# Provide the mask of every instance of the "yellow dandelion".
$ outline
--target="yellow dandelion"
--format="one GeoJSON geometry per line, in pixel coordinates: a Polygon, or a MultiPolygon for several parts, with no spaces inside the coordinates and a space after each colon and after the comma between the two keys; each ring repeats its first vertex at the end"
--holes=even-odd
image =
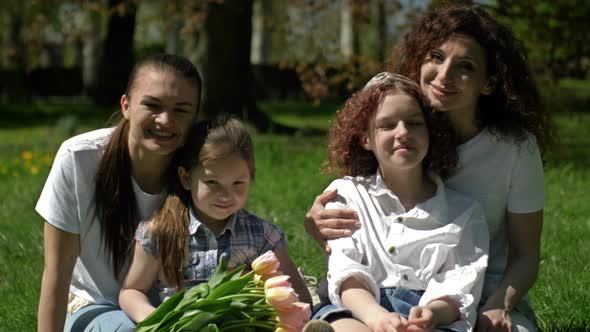
{"type": "Polygon", "coordinates": [[[27,160],[31,160],[33,157],[33,152],[31,151],[25,150],[27,151],[23,151],[21,155],[22,159],[27,160]]]}
{"type": "Polygon", "coordinates": [[[19,177],[20,174],[18,172],[14,171],[12,173],[13,178],[14,177],[19,177]]]}
{"type": "Polygon", "coordinates": [[[42,163],[46,166],[51,166],[51,165],[53,161],[54,157],[52,153],[47,153],[43,155],[42,159],[42,163]]]}
{"type": "Polygon", "coordinates": [[[38,174],[39,172],[39,168],[35,166],[32,166],[30,169],[31,174],[34,175],[38,174]]]}

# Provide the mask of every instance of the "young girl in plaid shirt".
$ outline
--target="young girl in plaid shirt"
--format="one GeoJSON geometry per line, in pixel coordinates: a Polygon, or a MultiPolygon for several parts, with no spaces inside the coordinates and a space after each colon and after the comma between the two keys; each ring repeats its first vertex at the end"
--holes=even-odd
{"type": "Polygon", "coordinates": [[[277,226],[263,220],[243,209],[255,173],[253,144],[245,126],[236,119],[220,117],[214,120],[201,122],[190,133],[183,148],[175,156],[178,167],[178,187],[170,194],[162,208],[149,220],[141,223],[137,230],[134,257],[119,298],[122,309],[136,322],[143,321],[155,308],[148,299],[148,292],[156,284],[160,290],[164,288],[184,289],[207,280],[212,276],[222,255],[227,259],[229,269],[245,264],[249,265],[256,258],[271,249],[279,259],[282,272],[291,277],[291,281],[302,302],[311,303],[311,298],[305,285],[287,251],[284,234],[277,226]]]}

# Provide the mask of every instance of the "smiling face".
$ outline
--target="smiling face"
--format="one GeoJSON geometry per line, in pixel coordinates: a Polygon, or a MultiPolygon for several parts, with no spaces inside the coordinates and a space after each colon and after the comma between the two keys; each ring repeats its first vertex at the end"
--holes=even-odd
{"type": "Polygon", "coordinates": [[[373,152],[379,164],[379,168],[384,171],[422,168],[422,162],[428,151],[429,139],[428,132],[424,117],[423,112],[415,98],[404,93],[393,93],[385,96],[378,109],[370,126],[368,134],[365,138],[363,144],[364,148],[373,152]]]}
{"type": "Polygon", "coordinates": [[[246,202],[251,180],[251,172],[247,161],[242,158],[238,153],[232,153],[223,157],[206,160],[198,165],[189,173],[183,167],[179,167],[179,173],[182,185],[186,190],[190,190],[193,204],[196,208],[201,222],[207,225],[213,225],[217,222],[224,221],[230,216],[238,210],[243,207],[246,202]]]}
{"type": "Polygon", "coordinates": [[[437,111],[452,112],[451,116],[464,116],[475,119],[478,99],[481,94],[486,94],[491,92],[488,82],[485,51],[481,45],[471,37],[454,33],[441,45],[430,52],[421,67],[420,74],[420,85],[432,105],[437,111]]]}
{"type": "Polygon", "coordinates": [[[198,98],[198,91],[194,83],[180,76],[172,71],[157,69],[151,66],[145,66],[139,70],[132,88],[128,95],[121,96],[121,104],[123,115],[129,122],[129,144],[130,150],[137,151],[143,155],[150,154],[164,156],[169,156],[181,145],[196,114],[198,98]]]}

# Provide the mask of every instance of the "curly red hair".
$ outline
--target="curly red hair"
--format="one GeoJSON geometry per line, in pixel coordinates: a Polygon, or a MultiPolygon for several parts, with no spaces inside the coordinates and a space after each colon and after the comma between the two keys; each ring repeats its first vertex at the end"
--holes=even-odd
{"type": "Polygon", "coordinates": [[[364,148],[362,143],[370,127],[370,123],[374,118],[379,106],[387,94],[403,93],[415,98],[423,112],[429,135],[429,149],[423,161],[423,169],[430,169],[444,178],[450,175],[456,166],[458,158],[454,132],[446,114],[433,111],[427,99],[423,94],[419,86],[410,80],[400,75],[393,75],[388,79],[370,86],[354,94],[347,100],[343,109],[338,111],[335,121],[329,128],[328,159],[323,168],[324,172],[336,173],[340,176],[370,176],[378,170],[378,162],[373,152],[364,148]]]}
{"type": "Polygon", "coordinates": [[[501,24],[483,9],[470,6],[449,5],[429,12],[414,24],[401,42],[390,51],[387,62],[389,71],[400,73],[419,83],[421,66],[432,51],[443,43],[453,34],[460,34],[473,38],[485,49],[488,77],[494,77],[495,89],[491,94],[479,96],[477,118],[479,128],[487,127],[493,132],[505,138],[511,138],[522,142],[526,137],[526,132],[533,133],[542,152],[553,140],[553,131],[541,102],[539,93],[528,66],[521,42],[516,39],[509,28],[501,24]]]}

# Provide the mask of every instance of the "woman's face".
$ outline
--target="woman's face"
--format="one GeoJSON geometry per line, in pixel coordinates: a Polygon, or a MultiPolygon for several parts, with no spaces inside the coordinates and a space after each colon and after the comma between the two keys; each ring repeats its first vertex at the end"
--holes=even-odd
{"type": "Polygon", "coordinates": [[[139,71],[129,95],[122,96],[121,101],[122,111],[125,117],[130,122],[129,135],[129,143],[130,149],[137,149],[143,154],[151,154],[163,156],[171,155],[184,141],[186,135],[196,115],[199,92],[194,83],[173,72],[146,66],[139,71]]]}
{"type": "Polygon", "coordinates": [[[433,107],[438,111],[458,113],[473,118],[477,109],[477,104],[480,94],[489,92],[485,51],[483,47],[471,37],[454,33],[443,43],[438,47],[430,51],[421,67],[420,76],[420,85],[433,107]]]}
{"type": "Polygon", "coordinates": [[[407,170],[422,166],[422,162],[428,151],[429,140],[428,131],[422,110],[415,98],[404,93],[387,94],[379,106],[364,142],[365,149],[372,151],[377,159],[381,170],[407,170]]]}

